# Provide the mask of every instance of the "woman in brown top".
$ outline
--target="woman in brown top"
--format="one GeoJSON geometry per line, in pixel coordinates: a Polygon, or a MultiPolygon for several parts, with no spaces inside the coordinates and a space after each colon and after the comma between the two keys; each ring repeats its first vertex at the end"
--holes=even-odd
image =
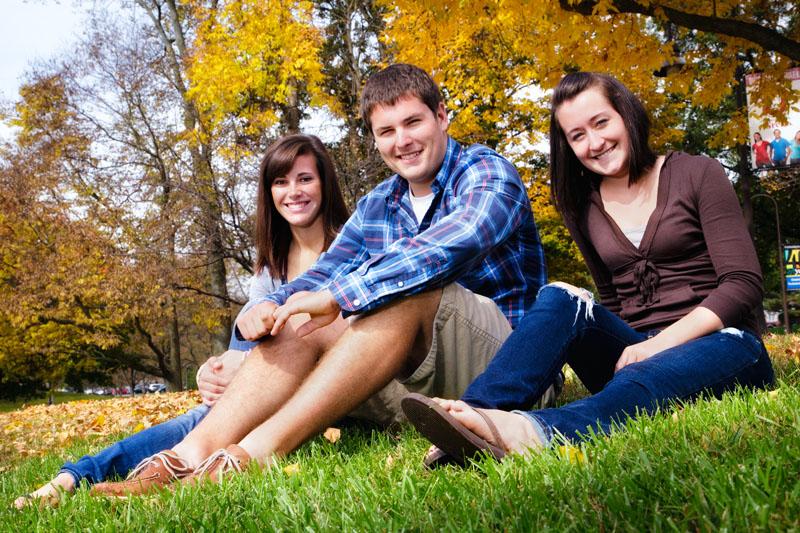
{"type": "Polygon", "coordinates": [[[720,164],[711,158],[677,153],[657,156],[648,145],[649,123],[644,106],[626,87],[609,75],[575,72],[564,77],[553,93],[551,116],[551,180],[554,201],[588,265],[599,292],[600,304],[584,289],[558,282],[543,287],[534,305],[480,377],[471,384],[460,401],[433,399],[409,394],[402,403],[409,420],[438,447],[460,462],[477,452],[486,450],[497,457],[549,445],[557,435],[574,441],[591,432],[610,432],[613,426],[640,412],[652,412],[673,402],[691,399],[702,393],[718,395],[736,386],[767,387],[774,379],[771,363],[759,335],[758,318],[761,312],[762,280],[756,255],[733,190],[720,164]],[[570,365],[593,395],[558,408],[527,411],[565,363],[570,365]]]}

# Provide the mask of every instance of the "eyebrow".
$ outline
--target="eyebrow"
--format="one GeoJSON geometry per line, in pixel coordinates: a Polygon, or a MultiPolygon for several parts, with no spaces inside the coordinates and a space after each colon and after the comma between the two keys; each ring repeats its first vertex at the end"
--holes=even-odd
{"type": "MultiPolygon", "coordinates": [[[[401,124],[405,124],[412,120],[417,119],[421,119],[424,114],[423,112],[416,112],[402,119],[401,124]]],[[[375,132],[379,133],[395,127],[391,125],[380,127],[375,128],[375,132]]]]}
{"type": "MultiPolygon", "coordinates": [[[[589,122],[591,123],[595,121],[599,116],[604,114],[608,112],[606,111],[601,111],[591,117],[590,116],[589,122]]],[[[578,128],[573,128],[573,129],[566,132],[567,136],[568,135],[578,130],[582,129],[582,127],[576,127],[578,128]]]]}

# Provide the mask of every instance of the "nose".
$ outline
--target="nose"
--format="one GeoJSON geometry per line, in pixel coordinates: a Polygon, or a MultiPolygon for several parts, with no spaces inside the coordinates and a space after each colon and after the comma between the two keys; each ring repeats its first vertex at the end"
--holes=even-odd
{"type": "Polygon", "coordinates": [[[408,131],[404,128],[398,128],[396,132],[396,142],[397,146],[406,146],[412,142],[411,136],[410,136],[408,131]]]}
{"type": "Polygon", "coordinates": [[[602,136],[595,132],[590,130],[586,133],[590,150],[595,151],[602,149],[605,141],[602,136]]]}
{"type": "Polygon", "coordinates": [[[300,191],[300,189],[299,184],[297,180],[289,180],[288,189],[288,193],[290,197],[293,197],[297,195],[300,191]]]}

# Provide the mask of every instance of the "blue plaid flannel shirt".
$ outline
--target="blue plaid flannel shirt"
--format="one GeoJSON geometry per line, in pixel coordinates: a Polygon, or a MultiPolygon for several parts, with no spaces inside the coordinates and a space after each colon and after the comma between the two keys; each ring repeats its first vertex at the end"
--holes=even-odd
{"type": "Polygon", "coordinates": [[[431,205],[430,226],[421,232],[408,197],[408,181],[396,175],[381,183],[358,202],[357,208],[329,248],[308,271],[263,299],[281,305],[294,292],[330,289],[345,316],[374,309],[396,298],[457,282],[473,292],[492,298],[514,328],[534,301],[539,288],[546,283],[546,268],[543,250],[534,221],[526,190],[514,166],[504,158],[485,146],[475,145],[465,148],[449,137],[443,164],[430,187],[440,200],[431,205]]]}

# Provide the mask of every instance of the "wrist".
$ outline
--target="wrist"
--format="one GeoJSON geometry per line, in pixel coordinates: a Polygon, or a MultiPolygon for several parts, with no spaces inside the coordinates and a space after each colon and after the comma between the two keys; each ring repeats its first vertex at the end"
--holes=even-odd
{"type": "Polygon", "coordinates": [[[195,379],[196,385],[199,385],[200,380],[200,376],[207,364],[207,360],[199,367],[196,373],[195,379]]]}

